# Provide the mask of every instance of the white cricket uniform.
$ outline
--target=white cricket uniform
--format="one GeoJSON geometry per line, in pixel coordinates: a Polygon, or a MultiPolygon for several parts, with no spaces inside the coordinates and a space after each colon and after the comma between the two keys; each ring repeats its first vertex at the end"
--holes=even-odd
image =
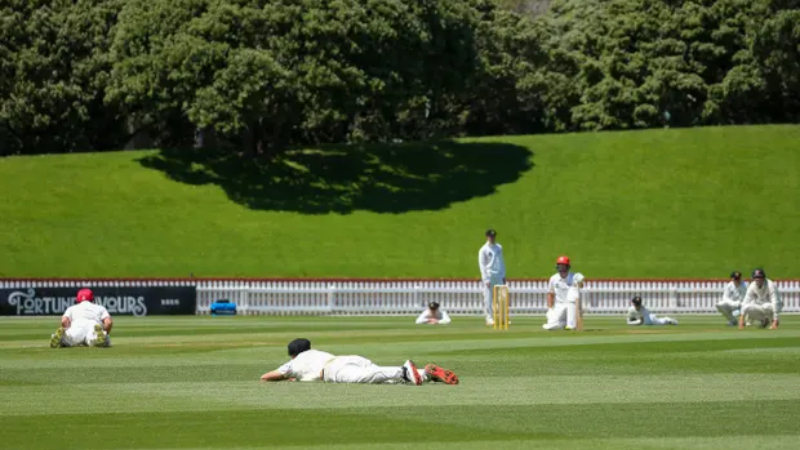
{"type": "Polygon", "coordinates": [[[110,315],[104,306],[87,301],[83,301],[66,309],[62,317],[70,318],[70,327],[66,329],[62,337],[62,345],[69,347],[86,345],[87,346],[94,346],[97,341],[101,339],[107,339],[107,335],[104,331],[102,336],[98,336],[95,330],[95,325],[99,324],[102,325],[104,319],[109,318],[110,315]]]}
{"type": "Polygon", "coordinates": [[[717,309],[731,324],[735,324],[738,311],[741,307],[741,303],[745,296],[747,289],[746,283],[742,282],[737,285],[735,281],[731,281],[724,288],[722,300],[715,305],[717,309]]]}
{"type": "Polygon", "coordinates": [[[755,281],[751,282],[747,289],[741,308],[741,314],[745,316],[745,320],[748,325],[757,324],[766,319],[769,321],[778,320],[780,312],[782,308],[782,303],[779,292],[775,283],[771,280],[765,278],[763,286],[760,289],[755,281]]]}
{"type": "Polygon", "coordinates": [[[491,244],[487,241],[479,250],[478,261],[481,274],[481,278],[484,285],[484,293],[485,311],[487,322],[493,318],[492,302],[493,288],[496,285],[502,285],[503,281],[506,277],[506,272],[503,254],[503,249],[501,245],[497,243],[491,244]]]}
{"type": "MultiPolygon", "coordinates": [[[[290,361],[279,367],[278,371],[287,378],[294,378],[298,381],[305,382],[322,381],[332,383],[366,383],[370,384],[391,383],[396,383],[404,381],[402,366],[385,367],[377,366],[369,360],[360,356],[335,356],[326,352],[312,349],[302,352],[290,361]]],[[[424,371],[418,370],[421,376],[425,379],[424,371]]]]}
{"type": "Polygon", "coordinates": [[[427,309],[421,313],[416,320],[416,324],[427,324],[427,321],[431,319],[437,319],[439,324],[445,325],[450,323],[451,320],[447,312],[441,309],[437,310],[435,313],[429,309],[427,309]]]}
{"type": "Polygon", "coordinates": [[[627,325],[667,325],[672,324],[677,325],[677,320],[668,317],[660,318],[650,312],[645,306],[641,306],[638,311],[634,306],[631,306],[628,311],[627,316],[627,325]]]}
{"type": "Polygon", "coordinates": [[[548,310],[546,314],[547,323],[542,326],[545,330],[551,330],[563,329],[567,327],[572,328],[576,328],[576,301],[579,297],[580,292],[576,284],[576,275],[580,281],[583,276],[579,274],[568,272],[566,277],[562,278],[558,272],[550,278],[548,286],[548,293],[555,294],[555,301],[553,307],[548,310]]]}

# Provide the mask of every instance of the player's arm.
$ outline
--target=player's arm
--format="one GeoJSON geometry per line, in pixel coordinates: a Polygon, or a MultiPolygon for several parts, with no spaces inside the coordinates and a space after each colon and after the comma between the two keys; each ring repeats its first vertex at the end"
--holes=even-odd
{"type": "Polygon", "coordinates": [[[500,254],[500,259],[499,263],[500,267],[500,273],[502,280],[503,284],[506,284],[506,269],[504,259],[504,253],[502,250],[500,254]]]}
{"type": "Polygon", "coordinates": [[[483,247],[479,250],[478,258],[479,268],[481,275],[481,281],[485,284],[489,284],[488,267],[484,262],[483,247]]]}
{"type": "Polygon", "coordinates": [[[271,382],[288,380],[289,378],[278,370],[273,370],[262,375],[261,381],[267,382],[271,382]]]}
{"type": "Polygon", "coordinates": [[[642,325],[644,322],[643,318],[640,319],[635,313],[634,311],[630,311],[627,316],[627,324],[630,325],[642,325]]]}
{"type": "Polygon", "coordinates": [[[71,320],[70,318],[66,316],[62,316],[61,321],[61,325],[64,329],[68,329],[71,325],[71,320]]]}
{"type": "Polygon", "coordinates": [[[777,329],[779,325],[779,313],[782,305],[777,287],[773,287],[769,292],[770,296],[770,300],[773,307],[773,321],[770,329],[777,329]]]}
{"type": "Polygon", "coordinates": [[[113,326],[113,322],[112,318],[109,316],[103,319],[103,328],[107,334],[110,334],[111,330],[113,326]]]}
{"type": "Polygon", "coordinates": [[[751,287],[755,286],[755,282],[748,287],[745,296],[741,304],[741,312],[738,319],[739,319],[738,328],[740,330],[745,328],[745,317],[744,310],[747,304],[751,303],[753,297],[755,294],[751,287]]]}
{"type": "Polygon", "coordinates": [[[428,323],[428,319],[427,310],[426,310],[417,318],[415,323],[419,325],[420,324],[424,324],[428,323]]]}
{"type": "Polygon", "coordinates": [[[553,282],[551,278],[548,285],[547,300],[547,307],[548,309],[552,309],[554,305],[555,299],[555,287],[553,282]]]}

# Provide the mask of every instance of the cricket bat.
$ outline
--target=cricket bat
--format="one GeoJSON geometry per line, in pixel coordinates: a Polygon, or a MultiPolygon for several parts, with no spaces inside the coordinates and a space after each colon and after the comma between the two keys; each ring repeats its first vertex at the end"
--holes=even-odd
{"type": "Polygon", "coordinates": [[[576,298],[576,330],[583,331],[584,327],[582,313],[583,313],[582,308],[582,299],[580,294],[577,300],[576,298]]]}

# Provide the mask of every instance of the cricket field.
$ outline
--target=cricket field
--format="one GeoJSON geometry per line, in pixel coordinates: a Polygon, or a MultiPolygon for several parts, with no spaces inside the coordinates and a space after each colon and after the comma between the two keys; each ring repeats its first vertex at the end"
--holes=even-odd
{"type": "Polygon", "coordinates": [[[0,319],[0,449],[160,449],[360,449],[370,450],[421,449],[654,449],[795,450],[800,444],[800,316],[784,316],[780,330],[732,330],[718,316],[680,316],[678,327],[627,327],[622,317],[587,317],[585,332],[546,332],[541,329],[542,317],[514,317],[509,331],[486,330],[480,317],[456,317],[450,327],[414,326],[412,317],[201,317],[169,318],[116,318],[112,348],[49,349],[48,340],[58,318],[0,319]],[[317,383],[261,383],[260,375],[286,361],[286,342],[297,337],[308,337],[315,347],[337,354],[360,354],[382,365],[400,365],[409,357],[419,365],[434,362],[458,373],[460,385],[340,385],[317,383]]]}

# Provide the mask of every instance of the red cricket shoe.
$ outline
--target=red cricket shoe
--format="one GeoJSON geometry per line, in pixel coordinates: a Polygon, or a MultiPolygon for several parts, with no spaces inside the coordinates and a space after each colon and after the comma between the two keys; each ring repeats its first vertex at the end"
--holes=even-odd
{"type": "Polygon", "coordinates": [[[457,375],[453,372],[449,370],[444,369],[441,367],[434,364],[429,364],[424,368],[427,375],[434,381],[443,382],[449,385],[455,385],[459,383],[457,375]]]}

